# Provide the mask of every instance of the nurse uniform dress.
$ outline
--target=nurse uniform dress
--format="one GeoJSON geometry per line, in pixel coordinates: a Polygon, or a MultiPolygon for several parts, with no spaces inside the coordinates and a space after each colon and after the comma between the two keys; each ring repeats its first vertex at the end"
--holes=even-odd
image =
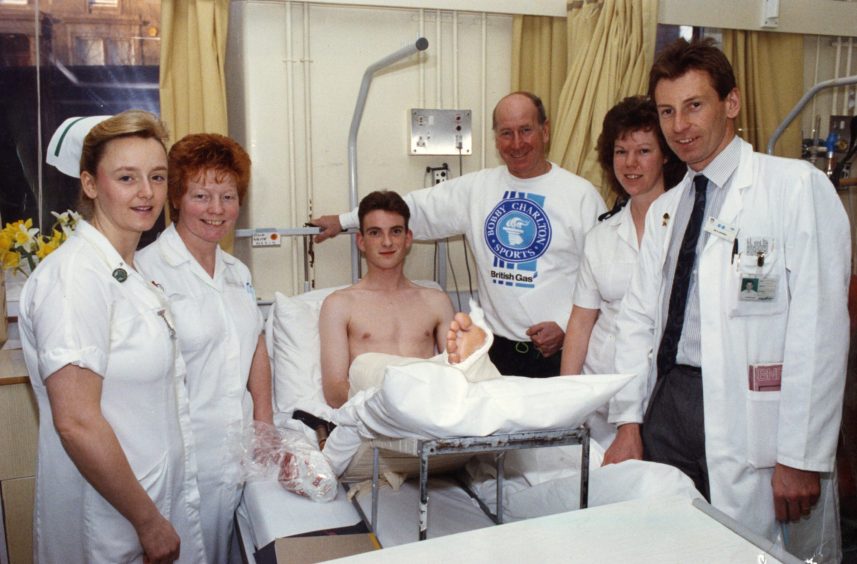
{"type": "MultiPolygon", "coordinates": [[[[638,251],[636,230],[630,212],[630,204],[626,204],[620,211],[597,224],[586,236],[583,259],[574,293],[574,305],[585,308],[599,310],[598,318],[592,330],[582,371],[583,374],[612,374],[616,372],[614,362],[615,348],[616,318],[636,264],[638,251]]],[[[615,425],[607,423],[607,409],[606,405],[587,418],[593,439],[606,449],[610,446],[615,436],[615,425]]]]}
{"type": "Polygon", "coordinates": [[[206,562],[199,519],[199,500],[187,397],[180,383],[185,371],[178,355],[167,303],[161,292],[124,262],[109,240],[83,220],[69,239],[42,263],[25,284],[21,297],[20,327],[24,353],[32,385],[39,404],[40,419],[34,519],[34,561],[44,563],[142,562],[143,552],[133,526],[83,477],[67,454],[54,427],[45,381],[60,368],[72,363],[91,370],[103,378],[101,410],[112,427],[136,477],[166,519],[173,525],[181,540],[181,562],[193,563],[206,562]]]}
{"type": "Polygon", "coordinates": [[[241,473],[239,448],[241,435],[252,422],[253,405],[247,386],[251,364],[264,323],[257,305],[249,271],[242,262],[217,247],[214,277],[210,276],[190,253],[172,224],[159,237],[157,241],[138,253],[136,260],[139,270],[163,287],[174,315],[181,354],[187,366],[187,383],[198,472],[203,532],[208,563],[227,563],[233,526],[233,515],[240,499],[243,483],[241,473]]]}

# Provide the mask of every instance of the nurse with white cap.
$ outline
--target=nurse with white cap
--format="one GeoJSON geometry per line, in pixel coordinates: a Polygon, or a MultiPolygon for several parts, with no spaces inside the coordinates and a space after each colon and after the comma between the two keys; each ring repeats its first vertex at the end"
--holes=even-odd
{"type": "MultiPolygon", "coordinates": [[[[20,329],[25,359],[39,407],[40,420],[34,520],[34,560],[42,563],[139,562],[206,562],[200,524],[199,503],[188,403],[182,384],[185,369],[177,351],[174,325],[164,293],[135,270],[135,251],[142,233],[151,228],[161,211],[166,197],[167,167],[165,126],[151,113],[133,110],[100,121],[84,139],[79,164],[81,187],[79,210],[84,219],[65,243],[41,263],[25,284],[20,299],[20,329]]],[[[64,154],[62,145],[77,137],[68,130],[51,146],[56,158],[64,154]]]]}

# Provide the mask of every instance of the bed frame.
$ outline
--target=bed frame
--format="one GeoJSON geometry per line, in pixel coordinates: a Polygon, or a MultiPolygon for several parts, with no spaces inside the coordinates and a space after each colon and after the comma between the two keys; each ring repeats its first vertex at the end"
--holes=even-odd
{"type": "Polygon", "coordinates": [[[431,457],[455,454],[495,453],[496,473],[496,512],[492,513],[486,504],[466,484],[462,483],[466,491],[495,524],[503,524],[503,505],[502,494],[504,482],[504,472],[505,452],[511,450],[550,447],[577,444],[581,444],[580,509],[588,506],[588,496],[590,441],[589,429],[583,425],[579,427],[544,431],[531,431],[493,434],[485,437],[454,437],[438,439],[376,439],[369,441],[373,451],[373,468],[371,490],[372,498],[370,527],[377,537],[378,533],[378,496],[380,472],[380,450],[387,450],[419,458],[419,540],[425,540],[427,536],[428,510],[428,479],[429,461],[431,457]]]}

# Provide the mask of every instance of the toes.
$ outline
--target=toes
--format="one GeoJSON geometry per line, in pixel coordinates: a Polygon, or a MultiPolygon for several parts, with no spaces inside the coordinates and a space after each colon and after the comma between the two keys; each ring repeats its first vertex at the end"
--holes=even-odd
{"type": "Polygon", "coordinates": [[[451,327],[453,327],[453,324],[457,324],[456,330],[465,331],[469,330],[472,325],[472,320],[468,314],[461,312],[455,314],[451,327]]]}
{"type": "Polygon", "coordinates": [[[447,346],[446,349],[448,353],[457,352],[458,348],[458,339],[457,330],[454,326],[456,325],[454,321],[450,329],[447,334],[446,341],[447,346]]]}

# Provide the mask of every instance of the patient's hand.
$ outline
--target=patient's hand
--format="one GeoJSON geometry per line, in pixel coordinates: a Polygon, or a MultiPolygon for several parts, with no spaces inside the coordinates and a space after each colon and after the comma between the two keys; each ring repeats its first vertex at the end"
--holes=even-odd
{"type": "Polygon", "coordinates": [[[628,423],[623,425],[619,426],[616,437],[611,445],[606,451],[603,459],[602,466],[615,463],[619,463],[631,459],[643,460],[643,447],[640,432],[640,425],[636,423],[628,423]]]}
{"type": "Polygon", "coordinates": [[[325,215],[311,220],[310,224],[321,228],[321,232],[315,236],[314,240],[316,243],[320,243],[339,234],[343,230],[338,215],[325,215]]]}

